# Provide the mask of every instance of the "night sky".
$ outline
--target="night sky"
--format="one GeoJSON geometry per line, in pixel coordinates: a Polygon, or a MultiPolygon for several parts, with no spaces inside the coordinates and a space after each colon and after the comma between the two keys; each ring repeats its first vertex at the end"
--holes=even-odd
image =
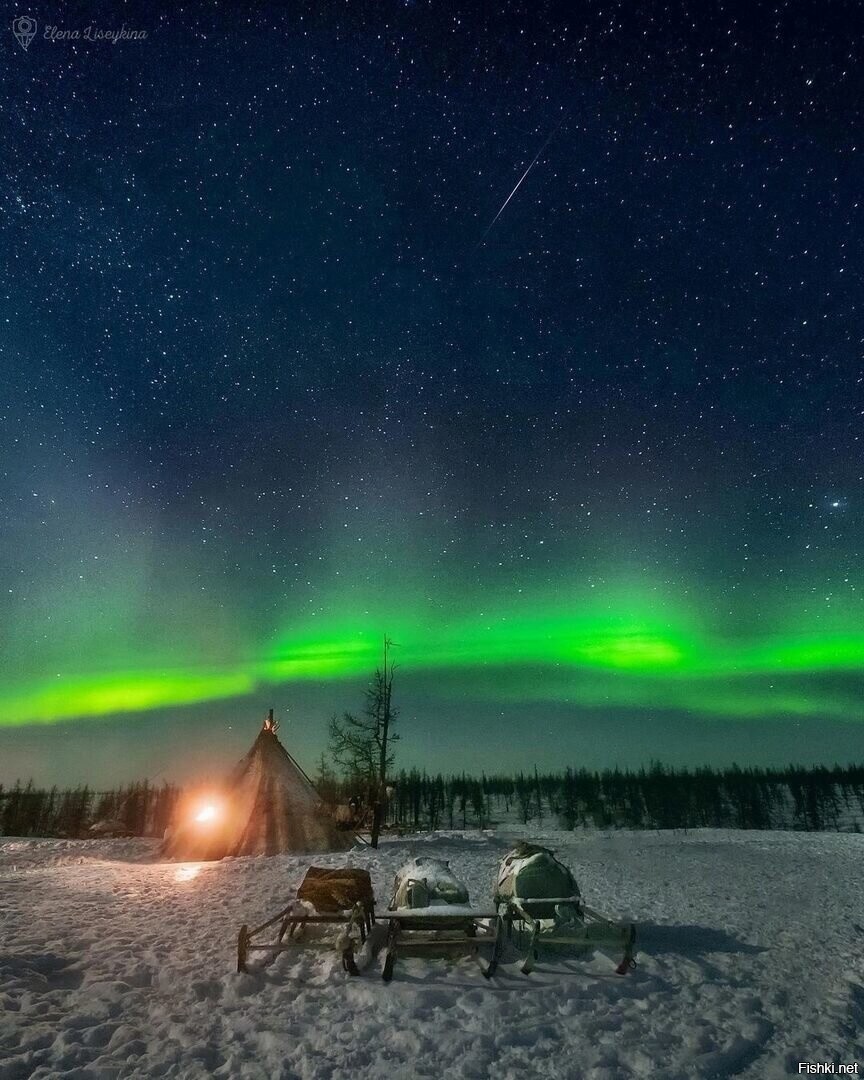
{"type": "Polygon", "coordinates": [[[252,741],[265,708],[275,706],[290,750],[312,769],[332,713],[359,707],[385,631],[396,642],[399,763],[449,771],[579,766],[861,761],[864,712],[862,285],[862,55],[859,5],[666,3],[457,5],[381,1],[330,5],[69,5],[6,9],[0,76],[0,369],[0,780],[105,783],[137,777],[179,778],[232,761],[252,741]],[[84,30],[126,26],[146,40],[86,41],[84,30]],[[24,13],[39,24],[26,52],[9,28],[24,13]],[[45,40],[47,25],[81,36],[45,40]]]}

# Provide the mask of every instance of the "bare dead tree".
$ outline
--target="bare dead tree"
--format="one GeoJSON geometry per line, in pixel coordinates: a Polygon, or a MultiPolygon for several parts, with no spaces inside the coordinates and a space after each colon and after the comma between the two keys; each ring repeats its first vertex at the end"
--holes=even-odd
{"type": "Polygon", "coordinates": [[[391,730],[398,712],[392,708],[392,690],[394,666],[390,660],[391,641],[385,637],[382,668],[376,670],[370,687],[366,692],[366,702],[362,716],[344,713],[341,719],[333,716],[329,729],[329,748],[332,759],[339,766],[346,778],[363,785],[366,800],[371,803],[373,811],[371,845],[377,848],[385,809],[387,778],[394,761],[392,743],[399,739],[391,730]]]}

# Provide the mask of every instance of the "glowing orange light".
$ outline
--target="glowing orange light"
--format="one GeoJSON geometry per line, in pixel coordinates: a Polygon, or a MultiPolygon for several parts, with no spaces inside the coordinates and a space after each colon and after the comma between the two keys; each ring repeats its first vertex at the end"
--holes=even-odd
{"type": "Polygon", "coordinates": [[[219,809],[213,804],[205,804],[198,812],[195,816],[195,821],[204,824],[214,821],[219,815],[219,809]]]}

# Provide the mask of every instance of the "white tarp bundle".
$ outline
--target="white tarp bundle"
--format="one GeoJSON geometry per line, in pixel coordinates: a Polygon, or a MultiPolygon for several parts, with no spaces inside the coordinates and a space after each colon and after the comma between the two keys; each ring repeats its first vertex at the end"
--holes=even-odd
{"type": "Polygon", "coordinates": [[[469,895],[466,886],[453,874],[448,861],[422,856],[413,859],[401,867],[395,877],[393,895],[389,904],[390,909],[410,908],[414,909],[442,905],[463,905],[468,903],[469,895]]]}

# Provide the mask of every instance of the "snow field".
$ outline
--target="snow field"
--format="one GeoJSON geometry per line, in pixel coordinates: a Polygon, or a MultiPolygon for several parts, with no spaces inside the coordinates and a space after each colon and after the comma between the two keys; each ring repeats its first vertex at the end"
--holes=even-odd
{"type": "Polygon", "coordinates": [[[517,833],[438,833],[385,841],[379,851],[229,860],[211,864],[154,863],[155,844],[147,841],[0,840],[0,1080],[35,1078],[231,1077],[336,1080],[344,1077],[563,1078],[767,1078],[797,1075],[797,1061],[864,1061],[864,835],[703,831],[684,833],[530,832],[573,868],[587,902],[605,913],[637,922],[639,967],[623,978],[602,955],[585,962],[543,954],[532,976],[523,976],[510,955],[488,983],[473,960],[400,959],[389,987],[380,980],[380,957],[363,956],[368,966],[359,978],[346,977],[335,953],[302,947],[274,958],[253,953],[253,972],[236,975],[236,938],[240,922],[261,923],[290,900],[308,865],[356,865],[370,869],[380,909],[386,907],[396,870],[414,854],[448,859],[478,907],[489,904],[498,863],[517,833]]]}

